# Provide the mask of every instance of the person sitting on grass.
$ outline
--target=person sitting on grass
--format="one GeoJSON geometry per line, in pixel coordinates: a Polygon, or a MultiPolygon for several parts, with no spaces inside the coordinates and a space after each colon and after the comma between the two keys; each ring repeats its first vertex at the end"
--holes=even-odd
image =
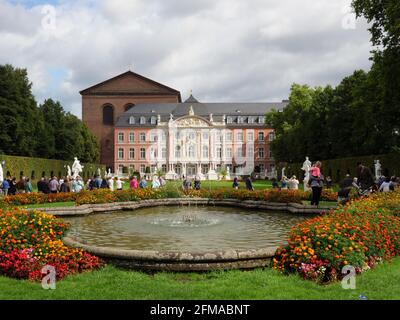
{"type": "Polygon", "coordinates": [[[157,189],[160,188],[160,183],[157,176],[154,176],[152,182],[152,187],[153,189],[157,189]]]}

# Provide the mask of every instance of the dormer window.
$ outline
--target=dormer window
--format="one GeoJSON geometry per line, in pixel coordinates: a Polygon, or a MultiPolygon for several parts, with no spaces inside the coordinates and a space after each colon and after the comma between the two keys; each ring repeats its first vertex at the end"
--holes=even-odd
{"type": "Polygon", "coordinates": [[[228,116],[227,119],[227,124],[232,124],[233,122],[233,118],[230,116],[228,116]]]}
{"type": "Polygon", "coordinates": [[[144,117],[140,117],[140,124],[146,124],[146,118],[144,117]]]}
{"type": "Polygon", "coordinates": [[[156,125],[157,123],[157,117],[153,117],[155,116],[151,117],[151,123],[152,125],[156,125]]]}
{"type": "Polygon", "coordinates": [[[131,125],[135,124],[135,117],[131,116],[129,119],[129,124],[131,125]]]}
{"type": "Polygon", "coordinates": [[[254,122],[254,117],[250,117],[249,116],[248,121],[249,124],[253,124],[254,122]]]}
{"type": "Polygon", "coordinates": [[[264,116],[260,116],[258,119],[258,123],[260,124],[264,124],[265,122],[265,117],[264,116]]]}
{"type": "Polygon", "coordinates": [[[238,124],[243,124],[244,122],[244,118],[241,116],[239,116],[237,122],[238,120],[238,124]]]}

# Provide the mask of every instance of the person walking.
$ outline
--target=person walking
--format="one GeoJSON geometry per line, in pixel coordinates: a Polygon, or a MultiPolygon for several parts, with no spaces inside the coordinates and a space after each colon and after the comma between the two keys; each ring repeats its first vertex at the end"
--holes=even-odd
{"type": "Polygon", "coordinates": [[[71,190],[69,184],[69,178],[66,178],[62,184],[61,183],[60,189],[60,193],[67,193],[71,192],[71,190]]]}
{"type": "Polygon", "coordinates": [[[144,176],[143,177],[140,182],[139,185],[139,187],[143,189],[147,187],[147,182],[144,176]]]}
{"type": "Polygon", "coordinates": [[[107,181],[108,187],[111,191],[114,191],[114,178],[110,176],[107,181]]]}
{"type": "Polygon", "coordinates": [[[247,177],[246,182],[245,180],[246,185],[246,189],[250,191],[254,191],[254,188],[252,182],[251,177],[247,177]]]}
{"type": "Polygon", "coordinates": [[[130,183],[130,188],[133,189],[133,190],[138,189],[139,185],[138,181],[136,176],[134,176],[130,183]]]}
{"type": "Polygon", "coordinates": [[[310,181],[310,185],[312,190],[312,198],[311,205],[319,206],[319,204],[322,192],[323,186],[323,175],[321,174],[320,173],[319,178],[315,177],[317,176],[311,175],[310,181]]]}
{"type": "Polygon", "coordinates": [[[33,191],[32,184],[29,178],[27,178],[25,182],[25,192],[28,193],[32,193],[33,191]]]}
{"type": "Polygon", "coordinates": [[[358,182],[362,191],[368,190],[369,189],[374,186],[374,181],[371,170],[367,167],[362,164],[362,162],[358,162],[357,164],[358,182]]]}
{"type": "Polygon", "coordinates": [[[2,187],[4,196],[7,196],[8,194],[8,193],[10,186],[9,182],[6,178],[3,182],[2,187]]]}
{"type": "Polygon", "coordinates": [[[289,189],[294,190],[298,190],[299,188],[299,181],[295,175],[293,175],[289,181],[288,183],[289,189]]]}
{"type": "Polygon", "coordinates": [[[116,187],[117,191],[119,191],[123,190],[123,186],[122,186],[124,182],[119,178],[121,177],[118,177],[116,181],[116,187]]]}
{"type": "Polygon", "coordinates": [[[51,193],[56,194],[54,193],[58,193],[58,192],[60,185],[56,177],[54,175],[53,177],[49,183],[49,188],[51,193]]]}
{"type": "Polygon", "coordinates": [[[381,187],[380,185],[379,190],[379,192],[390,192],[392,188],[391,187],[392,183],[390,178],[388,176],[383,183],[382,181],[381,187]]]}
{"type": "Polygon", "coordinates": [[[235,177],[233,181],[233,185],[232,185],[235,190],[238,190],[239,188],[239,182],[237,177],[235,177]]]}
{"type": "Polygon", "coordinates": [[[196,190],[200,190],[201,188],[201,181],[199,177],[197,175],[194,181],[194,189],[196,190]]]}
{"type": "Polygon", "coordinates": [[[160,188],[160,184],[157,176],[154,176],[152,182],[152,187],[153,189],[157,189],[160,188]]]}

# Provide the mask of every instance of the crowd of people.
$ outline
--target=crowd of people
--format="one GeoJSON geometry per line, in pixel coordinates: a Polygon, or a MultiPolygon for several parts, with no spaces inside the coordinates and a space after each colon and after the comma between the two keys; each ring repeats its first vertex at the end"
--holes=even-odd
{"type": "MultiPolygon", "coordinates": [[[[85,183],[82,177],[78,176],[75,179],[71,177],[63,177],[59,178],[54,175],[52,178],[42,177],[37,183],[37,191],[44,194],[59,193],[66,193],[73,192],[78,193],[83,190],[108,189],[112,191],[117,190],[123,190],[123,184],[127,183],[119,177],[107,177],[95,176],[89,179],[85,183]]],[[[9,177],[0,184],[0,195],[7,196],[25,193],[33,193],[33,188],[30,178],[23,177],[18,181],[14,178],[9,177]]],[[[139,179],[135,176],[129,180],[129,186],[131,189],[146,188],[148,184],[145,178],[139,179]]],[[[156,189],[166,185],[165,178],[154,176],[150,186],[154,189],[156,189]]]]}
{"type": "MultiPolygon", "coordinates": [[[[98,175],[88,179],[85,184],[81,176],[77,176],[76,178],[68,177],[59,178],[54,175],[50,180],[43,176],[37,183],[37,191],[45,194],[56,193],[80,192],[84,190],[107,189],[112,191],[117,190],[123,190],[123,184],[127,183],[118,177],[106,176],[102,177],[98,175]]],[[[357,177],[352,178],[348,173],[339,184],[338,202],[344,202],[348,200],[350,192],[353,188],[361,195],[367,195],[373,192],[390,192],[400,186],[400,178],[394,176],[390,177],[382,176],[375,180],[370,169],[361,163],[357,163],[357,177]]],[[[329,176],[325,178],[321,171],[322,163],[318,161],[311,166],[309,173],[309,180],[305,182],[305,187],[312,189],[312,196],[311,205],[319,205],[323,188],[332,188],[332,180],[329,176]]],[[[33,187],[30,179],[23,177],[17,182],[16,178],[7,177],[0,185],[0,195],[13,195],[21,193],[29,193],[33,192],[33,187]]],[[[166,185],[166,180],[162,177],[154,176],[149,184],[145,177],[139,178],[133,175],[129,182],[129,188],[134,189],[145,188],[149,187],[157,189],[166,185]]],[[[290,179],[284,175],[280,180],[272,179],[272,188],[282,190],[298,190],[300,182],[294,174],[290,179]]],[[[186,191],[192,189],[201,190],[201,179],[197,176],[193,179],[183,176],[182,179],[182,189],[186,191]]],[[[244,180],[245,189],[250,191],[254,190],[252,178],[247,176],[244,180]]],[[[234,189],[240,189],[240,180],[235,176],[232,185],[234,189]]]]}

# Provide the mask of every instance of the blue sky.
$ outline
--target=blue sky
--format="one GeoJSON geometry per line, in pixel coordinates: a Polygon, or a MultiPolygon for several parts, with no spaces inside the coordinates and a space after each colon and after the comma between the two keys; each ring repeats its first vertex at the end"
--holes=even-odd
{"type": "Polygon", "coordinates": [[[350,9],[350,0],[253,0],[249,1],[215,0],[73,0],[0,0],[0,64],[10,63],[18,67],[27,68],[36,98],[40,102],[47,98],[59,99],[67,111],[81,116],[81,99],[79,91],[126,71],[133,65],[133,71],[181,91],[183,97],[189,96],[190,89],[200,101],[217,102],[271,102],[287,99],[292,83],[306,83],[313,86],[330,84],[335,85],[343,78],[357,69],[369,69],[370,37],[365,20],[356,21],[350,9]],[[53,5],[55,14],[49,21],[49,11],[42,12],[43,5],[53,5]]]}

